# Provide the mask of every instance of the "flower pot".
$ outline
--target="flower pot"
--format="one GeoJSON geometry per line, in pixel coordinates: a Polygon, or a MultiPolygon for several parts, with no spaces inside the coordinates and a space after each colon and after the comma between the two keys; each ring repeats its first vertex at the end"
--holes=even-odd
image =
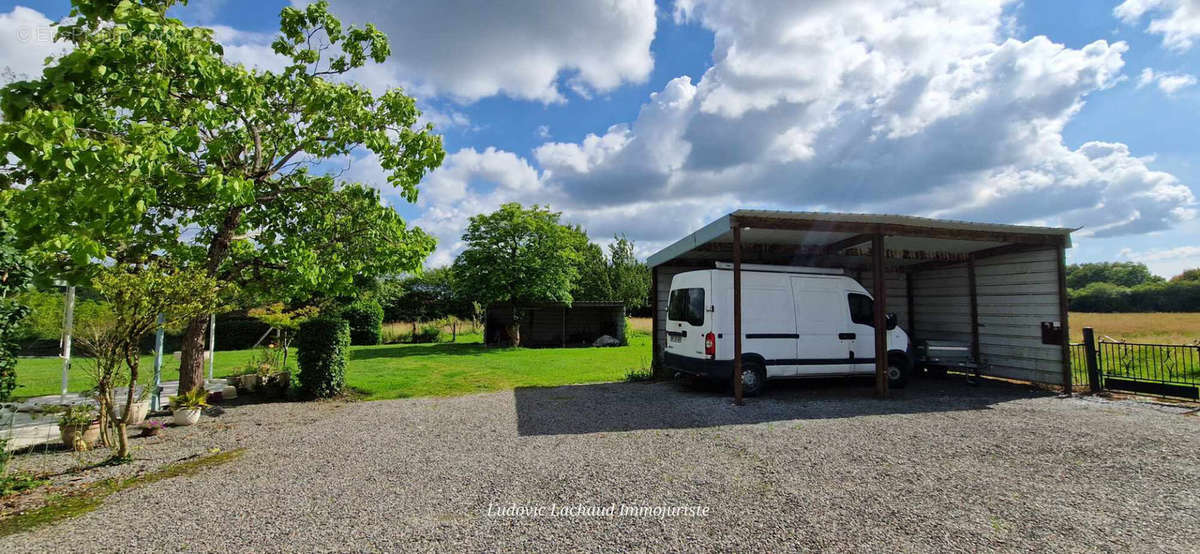
{"type": "Polygon", "coordinates": [[[237,390],[236,386],[226,386],[221,390],[223,400],[232,400],[237,398],[237,390]]]}
{"type": "Polygon", "coordinates": [[[100,435],[100,426],[98,420],[86,426],[64,426],[60,427],[60,437],[64,445],[71,449],[80,451],[86,450],[98,442],[100,435]]]}
{"type": "Polygon", "coordinates": [[[201,408],[182,408],[173,410],[174,424],[180,426],[188,426],[196,424],[200,418],[201,412],[201,408]]]}
{"type": "MultiPolygon", "coordinates": [[[[134,425],[142,423],[147,416],[150,408],[150,401],[142,401],[133,403],[130,413],[130,420],[126,423],[130,425],[134,425]]],[[[114,404],[112,408],[113,418],[118,421],[124,413],[125,408],[125,404],[114,404]]]]}
{"type": "Polygon", "coordinates": [[[249,374],[240,376],[240,384],[242,388],[248,392],[252,392],[256,390],[258,383],[258,376],[255,374],[249,374]]]}

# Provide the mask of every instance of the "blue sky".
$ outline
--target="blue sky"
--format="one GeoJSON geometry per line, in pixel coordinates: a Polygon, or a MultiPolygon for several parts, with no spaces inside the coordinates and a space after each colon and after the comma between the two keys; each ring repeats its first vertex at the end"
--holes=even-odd
{"type": "MultiPolygon", "coordinates": [[[[1004,222],[1078,226],[1071,261],[1136,260],[1167,276],[1200,264],[1199,168],[1200,122],[1200,3],[1190,0],[934,3],[899,0],[853,0],[825,3],[620,0],[616,3],[529,1],[508,5],[460,1],[393,3],[363,0],[332,0],[333,11],[349,23],[375,22],[392,37],[394,57],[386,66],[353,77],[374,90],[404,85],[444,136],[448,161],[423,183],[419,204],[410,205],[386,195],[403,215],[440,237],[432,265],[452,260],[465,219],[507,201],[548,203],[601,239],[626,232],[645,255],[718,215],[738,207],[885,212],[1004,222]]],[[[232,60],[270,69],[273,62],[267,45],[284,2],[199,1],[172,13],[188,22],[215,27],[232,60]]],[[[54,46],[18,38],[67,14],[68,1],[0,3],[0,63],[28,75],[54,46]]],[[[350,177],[374,184],[382,183],[382,172],[366,158],[354,160],[350,177]]]]}

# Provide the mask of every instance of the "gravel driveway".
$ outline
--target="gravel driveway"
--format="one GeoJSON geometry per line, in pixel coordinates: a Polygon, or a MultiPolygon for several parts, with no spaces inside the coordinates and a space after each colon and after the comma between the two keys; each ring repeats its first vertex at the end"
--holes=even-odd
{"type": "Polygon", "coordinates": [[[232,408],[217,421],[251,450],[241,459],[196,475],[170,479],[111,495],[100,509],[75,519],[0,540],[0,551],[313,551],[625,549],[644,550],[771,549],[876,550],[1195,550],[1200,543],[1200,418],[1145,403],[1060,398],[1017,385],[991,383],[975,388],[952,379],[918,383],[885,402],[870,398],[870,383],[789,384],[735,409],[724,395],[670,383],[584,385],[457,397],[337,404],[266,404],[232,408]],[[687,506],[691,512],[633,516],[573,515],[614,505],[650,508],[687,506]],[[493,514],[514,510],[542,510],[541,518],[493,514]],[[551,516],[550,506],[572,506],[551,516]]]}

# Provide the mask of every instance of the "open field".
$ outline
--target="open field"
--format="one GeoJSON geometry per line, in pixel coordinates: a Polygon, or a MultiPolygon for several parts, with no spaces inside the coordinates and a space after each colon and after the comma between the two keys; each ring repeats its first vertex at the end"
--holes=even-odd
{"type": "MultiPolygon", "coordinates": [[[[650,361],[650,339],[647,334],[635,333],[629,346],[609,348],[530,349],[520,348],[487,348],[480,343],[478,335],[467,335],[472,342],[385,345],[352,347],[346,374],[346,384],[373,399],[419,396],[450,396],[508,389],[520,386],[547,386],[622,380],[630,370],[649,367],[650,361]]],[[[57,358],[21,358],[18,364],[16,397],[26,397],[59,393],[62,362],[57,358]]],[[[253,350],[216,352],[214,376],[223,377],[240,373],[254,354],[253,350]]],[[[69,390],[76,393],[92,386],[85,369],[90,360],[76,357],[69,379],[69,390]]],[[[168,355],[164,359],[163,380],[178,380],[178,362],[168,355]]],[[[152,372],[152,357],[146,355],[143,359],[142,373],[148,377],[152,372]]]]}
{"type": "Polygon", "coordinates": [[[1085,326],[1094,328],[1098,339],[1107,336],[1120,341],[1167,344],[1189,344],[1200,340],[1200,313],[1085,313],[1071,312],[1070,317],[1071,342],[1082,342],[1082,330],[1085,326]]]}
{"type": "MultiPolygon", "coordinates": [[[[918,382],[883,403],[873,397],[870,380],[791,383],[735,409],[725,394],[668,383],[609,383],[548,388],[527,387],[481,395],[358,402],[284,402],[228,406],[223,415],[193,427],[167,428],[165,438],[135,439],[137,464],[149,458],[175,460],[210,447],[245,452],[219,467],[132,487],[103,499],[92,512],[0,539],[0,552],[197,551],[471,551],[552,549],[590,551],[639,550],[694,551],[789,550],[911,552],[971,551],[1190,551],[1200,542],[1194,491],[1200,486],[1200,438],[1196,419],[1175,408],[1088,398],[1063,398],[1027,387],[996,382],[972,388],[960,378],[918,382]],[[701,507],[696,514],[536,517],[496,514],[514,505],[521,507],[559,506],[701,507]]],[[[15,458],[16,470],[74,466],[75,453],[54,451],[15,458]]],[[[96,472],[123,472],[128,465],[100,468],[96,472]]],[[[80,478],[68,472],[58,482],[80,478]]]]}

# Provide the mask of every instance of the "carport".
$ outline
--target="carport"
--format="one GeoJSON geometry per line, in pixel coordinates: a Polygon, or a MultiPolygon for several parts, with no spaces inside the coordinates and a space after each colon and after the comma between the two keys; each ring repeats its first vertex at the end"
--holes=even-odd
{"type": "MultiPolygon", "coordinates": [[[[1070,229],[968,222],[895,215],[739,210],[722,217],[647,258],[652,271],[653,337],[653,365],[658,372],[666,339],[667,300],[672,275],[699,269],[712,269],[716,262],[732,262],[734,290],[734,375],[740,375],[743,332],[741,326],[741,264],[746,263],[841,268],[873,292],[876,352],[886,350],[886,314],[893,311],[912,336],[971,342],[974,357],[987,363],[987,375],[1070,388],[1071,371],[1069,365],[1065,249],[1070,247],[1070,229]]],[[[886,356],[875,356],[876,394],[887,397],[886,356]]],[[[733,379],[735,400],[741,402],[741,379],[733,379]]]]}

